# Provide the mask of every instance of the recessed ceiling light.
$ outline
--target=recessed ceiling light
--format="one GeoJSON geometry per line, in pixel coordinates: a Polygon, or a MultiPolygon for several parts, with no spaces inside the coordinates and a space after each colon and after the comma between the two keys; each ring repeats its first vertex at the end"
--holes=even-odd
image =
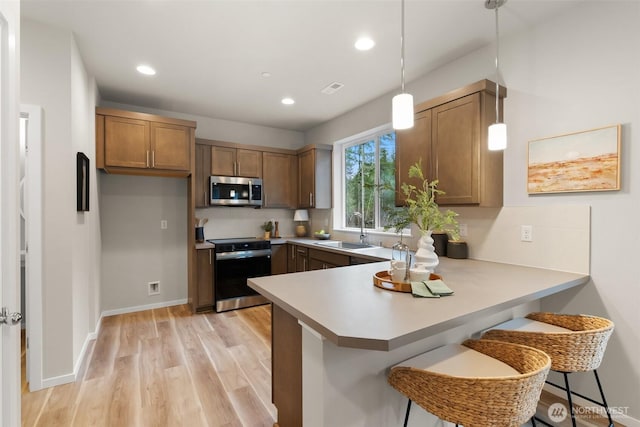
{"type": "Polygon", "coordinates": [[[375,43],[371,38],[367,37],[360,37],[355,43],[355,48],[361,51],[366,51],[372,49],[375,45],[375,43]]]}
{"type": "Polygon", "coordinates": [[[289,97],[286,97],[281,100],[282,104],[289,105],[291,105],[295,103],[294,99],[293,99],[289,97]]]}
{"type": "Polygon", "coordinates": [[[140,65],[136,68],[139,73],[146,75],[155,75],[156,73],[155,69],[150,66],[146,65],[140,65]]]}
{"type": "Polygon", "coordinates": [[[261,75],[262,78],[267,78],[271,77],[271,74],[272,73],[264,71],[266,72],[262,72],[261,75]]]}

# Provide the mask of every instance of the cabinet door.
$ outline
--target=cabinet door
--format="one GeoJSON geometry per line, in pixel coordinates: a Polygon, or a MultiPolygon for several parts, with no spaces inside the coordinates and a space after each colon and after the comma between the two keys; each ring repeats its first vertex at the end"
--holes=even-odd
{"type": "Polygon", "coordinates": [[[334,266],[328,267],[326,263],[322,261],[315,258],[309,258],[309,268],[308,266],[309,271],[321,270],[324,269],[331,268],[334,266]]]}
{"type": "Polygon", "coordinates": [[[299,246],[296,246],[296,272],[301,272],[308,271],[308,263],[307,248],[299,246]]]}
{"type": "Polygon", "coordinates": [[[150,126],[149,121],[117,117],[107,116],[105,120],[105,166],[137,168],[146,168],[150,167],[150,126]]]}
{"type": "Polygon", "coordinates": [[[283,274],[287,273],[288,261],[287,244],[279,244],[277,245],[272,245],[271,248],[272,252],[271,261],[271,275],[283,274]]]}
{"type": "Polygon", "coordinates": [[[236,176],[258,178],[262,177],[262,152],[253,150],[237,149],[236,152],[236,176]]]}
{"type": "Polygon", "coordinates": [[[232,176],[236,176],[236,150],[235,148],[212,146],[211,149],[211,175],[232,176]]]}
{"type": "Polygon", "coordinates": [[[446,194],[437,198],[437,203],[446,205],[467,204],[479,204],[480,172],[480,93],[475,93],[434,108],[432,120],[432,151],[434,158],[434,178],[439,180],[438,188],[443,190],[446,194]]]}
{"type": "Polygon", "coordinates": [[[301,208],[311,208],[315,206],[315,150],[312,149],[299,154],[298,157],[298,174],[299,178],[298,185],[298,206],[301,208]]]}
{"type": "Polygon", "coordinates": [[[188,171],[191,169],[190,161],[191,157],[191,145],[190,130],[188,127],[163,123],[151,123],[151,167],[157,169],[188,171]]]}
{"type": "Polygon", "coordinates": [[[287,244],[287,254],[288,252],[287,261],[287,272],[290,273],[296,272],[296,246],[292,244],[287,244]]]}
{"type": "Polygon", "coordinates": [[[294,189],[295,191],[295,173],[296,157],[291,155],[278,153],[263,152],[263,172],[262,176],[263,182],[263,208],[296,208],[294,189]]]}
{"type": "Polygon", "coordinates": [[[196,309],[205,309],[213,307],[214,302],[213,279],[213,249],[201,249],[196,251],[197,253],[197,269],[196,273],[197,277],[197,294],[195,303],[196,309]]]}
{"type": "Polygon", "coordinates": [[[195,147],[195,193],[194,195],[196,207],[207,207],[209,204],[209,177],[211,174],[211,148],[209,145],[201,144],[196,144],[195,147]]]}
{"type": "Polygon", "coordinates": [[[419,179],[409,178],[409,168],[421,159],[422,170],[425,177],[430,177],[432,157],[431,154],[431,123],[432,117],[431,110],[427,110],[416,114],[414,121],[414,127],[410,129],[396,131],[396,189],[395,202],[396,206],[400,206],[404,205],[404,196],[401,190],[402,183],[406,183],[421,187],[422,183],[419,179]]]}

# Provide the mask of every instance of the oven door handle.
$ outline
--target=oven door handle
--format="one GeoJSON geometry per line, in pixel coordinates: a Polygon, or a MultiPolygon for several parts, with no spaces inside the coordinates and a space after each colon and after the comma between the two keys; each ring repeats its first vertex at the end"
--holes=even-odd
{"type": "Polygon", "coordinates": [[[260,249],[262,250],[257,250],[237,251],[216,253],[215,255],[216,261],[220,261],[227,260],[248,258],[265,257],[270,257],[272,253],[271,249],[260,249]]]}

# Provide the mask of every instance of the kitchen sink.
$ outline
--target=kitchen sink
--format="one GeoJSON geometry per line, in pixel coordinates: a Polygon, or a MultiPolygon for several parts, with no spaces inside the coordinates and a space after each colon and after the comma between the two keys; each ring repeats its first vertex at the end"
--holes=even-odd
{"type": "Polygon", "coordinates": [[[368,244],[356,243],[352,242],[334,241],[327,241],[325,242],[316,242],[315,244],[323,246],[333,247],[347,249],[354,249],[371,248],[376,246],[368,244]]]}

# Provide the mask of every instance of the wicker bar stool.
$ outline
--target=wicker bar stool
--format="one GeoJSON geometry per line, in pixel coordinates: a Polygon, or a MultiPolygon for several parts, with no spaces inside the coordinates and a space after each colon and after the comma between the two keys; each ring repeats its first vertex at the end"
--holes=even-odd
{"type": "Polygon", "coordinates": [[[484,339],[480,340],[467,340],[461,344],[447,345],[417,356],[391,368],[388,378],[389,384],[409,399],[403,426],[407,427],[412,401],[440,419],[469,427],[476,426],[480,427],[519,426],[531,418],[534,413],[546,378],[550,368],[550,358],[544,352],[522,345],[484,339]]]}
{"type": "Polygon", "coordinates": [[[577,426],[572,400],[573,394],[602,407],[606,410],[610,427],[614,425],[606,399],[598,376],[597,369],[601,364],[608,340],[613,332],[614,326],[613,322],[604,318],[585,315],[573,315],[537,312],[528,314],[525,318],[518,318],[493,327],[483,334],[482,338],[524,344],[540,349],[551,357],[551,370],[562,373],[564,378],[564,386],[547,381],[547,383],[566,392],[573,427],[577,426]],[[600,402],[575,392],[570,389],[568,373],[593,371],[602,401],[600,402]]]}

